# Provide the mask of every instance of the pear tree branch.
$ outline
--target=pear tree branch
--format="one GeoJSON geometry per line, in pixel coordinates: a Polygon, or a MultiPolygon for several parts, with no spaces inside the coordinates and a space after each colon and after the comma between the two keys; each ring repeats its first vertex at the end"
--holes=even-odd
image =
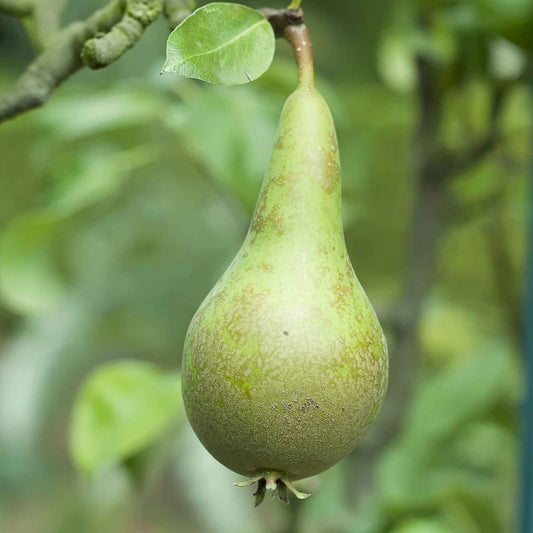
{"type": "Polygon", "coordinates": [[[81,58],[84,64],[93,69],[99,69],[108,66],[119,58],[141,38],[146,27],[152,23],[161,14],[163,7],[161,0],[128,0],[121,19],[104,35],[91,38],[84,43],[81,52],[81,58]]]}
{"type": "Polygon", "coordinates": [[[53,41],[56,35],[61,30],[61,23],[60,21],[62,12],[68,0],[35,0],[33,9],[28,21],[27,28],[35,47],[38,51],[42,51],[45,47],[53,41]]]}
{"type": "Polygon", "coordinates": [[[105,7],[96,12],[83,22],[74,22],[55,35],[54,42],[47,46],[43,50],[27,68],[11,89],[0,98],[0,121],[12,118],[27,110],[43,105],[49,98],[54,88],[83,66],[80,54],[84,42],[98,32],[108,31],[120,20],[124,7],[124,0],[115,0],[105,7]]]}
{"type": "MultiPolygon", "coordinates": [[[[63,28],[60,27],[60,15],[67,0],[0,0],[0,13],[21,18],[32,41],[39,54],[20,76],[13,87],[0,97],[0,123],[27,111],[41,106],[48,101],[54,89],[76,72],[85,66],[94,69],[105,68],[118,59],[142,37],[145,29],[163,13],[171,30],[183,21],[195,7],[195,0],[110,0],[108,4],[82,21],[75,22],[63,28]]],[[[270,20],[277,37],[287,37],[291,42],[292,28],[304,27],[303,14],[298,2],[293,2],[289,9],[276,10],[272,9],[259,10],[270,20]]]]}
{"type": "Polygon", "coordinates": [[[195,8],[196,4],[196,0],[165,0],[163,7],[163,13],[168,23],[170,31],[172,30],[188,17],[195,8]]]}
{"type": "Polygon", "coordinates": [[[20,17],[31,40],[36,50],[41,52],[48,42],[52,41],[56,34],[60,29],[60,22],[61,14],[68,0],[0,0],[0,13],[13,16],[20,17]]]}
{"type": "Polygon", "coordinates": [[[473,142],[461,150],[454,150],[437,145],[435,150],[431,157],[427,159],[425,163],[428,167],[422,171],[434,181],[446,181],[467,171],[478,163],[489,153],[493,150],[501,139],[500,119],[511,84],[496,83],[492,88],[491,102],[486,132],[482,138],[473,142]]]}
{"type": "Polygon", "coordinates": [[[194,0],[112,0],[105,6],[91,15],[85,20],[72,23],[64,28],[60,28],[60,16],[66,0],[0,0],[0,13],[18,17],[22,19],[39,54],[20,76],[13,87],[0,97],[0,123],[24,112],[43,105],[50,97],[54,89],[73,74],[85,66],[95,69],[106,67],[118,59],[140,39],[145,29],[163,12],[172,28],[187,16],[194,7],[194,0]]]}

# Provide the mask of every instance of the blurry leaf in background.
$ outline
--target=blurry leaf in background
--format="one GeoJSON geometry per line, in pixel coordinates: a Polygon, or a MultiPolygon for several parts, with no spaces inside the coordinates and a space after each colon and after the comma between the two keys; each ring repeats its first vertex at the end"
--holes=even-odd
{"type": "Polygon", "coordinates": [[[0,477],[6,480],[10,477],[8,473],[17,463],[22,471],[31,471],[32,467],[27,458],[41,445],[40,439],[44,429],[49,427],[49,412],[53,405],[52,396],[59,395],[56,404],[64,405],[65,391],[64,383],[71,378],[70,369],[83,360],[90,346],[91,325],[92,317],[86,306],[81,305],[79,301],[66,298],[57,309],[42,316],[28,317],[16,331],[7,340],[3,348],[0,363],[0,440],[9,459],[0,464],[0,477]]]}
{"type": "Polygon", "coordinates": [[[413,13],[406,9],[405,5],[399,4],[391,16],[391,20],[382,33],[377,56],[377,70],[380,76],[389,87],[396,91],[406,93],[412,92],[415,88],[417,80],[417,70],[416,63],[417,57],[424,57],[441,64],[451,64],[457,52],[457,45],[453,31],[444,21],[436,17],[433,18],[430,27],[423,32],[413,19],[413,13]]]}
{"type": "Polygon", "coordinates": [[[533,50],[533,2],[530,0],[468,0],[476,6],[483,22],[489,29],[504,36],[505,38],[527,50],[533,50]]]}
{"type": "Polygon", "coordinates": [[[165,108],[165,100],[152,90],[137,86],[133,87],[125,83],[119,84],[110,91],[102,90],[88,94],[79,95],[75,93],[53,102],[55,106],[45,106],[35,118],[41,125],[47,129],[56,141],[62,141],[66,139],[70,142],[81,137],[124,128],[132,128],[142,126],[147,122],[156,120],[164,114],[165,108]]]}
{"type": "Polygon", "coordinates": [[[414,89],[416,81],[416,70],[414,52],[409,41],[409,35],[392,29],[385,31],[379,45],[377,69],[384,82],[390,86],[393,90],[400,92],[409,92],[414,89]]]}
{"type": "Polygon", "coordinates": [[[123,181],[131,171],[154,160],[159,152],[151,145],[141,145],[132,149],[120,151],[89,147],[84,151],[59,160],[52,171],[52,185],[45,210],[21,215],[10,222],[7,227],[0,235],[0,297],[12,310],[22,314],[36,314],[53,310],[63,298],[67,289],[60,273],[54,254],[66,218],[118,191],[123,181]]]}
{"type": "MultiPolygon", "coordinates": [[[[522,74],[527,65],[527,54],[517,46],[505,39],[499,38],[495,38],[490,43],[489,67],[493,75],[500,80],[507,81],[519,78],[522,74]]],[[[533,25],[531,30],[533,33],[533,25]]]]}
{"type": "Polygon", "coordinates": [[[275,36],[271,25],[264,16],[257,11],[243,5],[227,3],[212,3],[198,9],[170,34],[167,45],[167,59],[161,72],[174,72],[183,76],[194,78],[220,85],[236,85],[248,83],[260,77],[269,67],[273,60],[275,48],[275,36]]]}
{"type": "Polygon", "coordinates": [[[0,294],[5,304],[17,312],[24,314],[37,314],[52,310],[62,299],[65,292],[64,285],[55,263],[53,251],[54,242],[61,229],[60,218],[52,213],[44,212],[34,212],[21,215],[12,221],[0,236],[0,294]]]}
{"type": "Polygon", "coordinates": [[[421,342],[428,362],[435,366],[447,365],[459,362],[470,357],[472,353],[478,352],[486,343],[487,335],[492,333],[491,324],[486,324],[473,312],[443,299],[433,298],[425,305],[425,312],[421,320],[421,342]],[[454,335],[449,335],[452,330],[454,335]]]}
{"type": "Polygon", "coordinates": [[[432,446],[439,445],[452,435],[456,428],[465,423],[465,421],[481,414],[499,401],[501,397],[508,394],[514,370],[513,359],[508,347],[499,343],[489,345],[477,355],[465,362],[453,365],[445,371],[421,384],[417,396],[413,402],[403,433],[403,440],[413,446],[418,446],[427,450],[432,446]]]}
{"type": "Polygon", "coordinates": [[[61,216],[68,216],[105,198],[117,192],[132,170],[156,160],[159,151],[153,145],[142,145],[126,150],[114,150],[107,146],[105,148],[97,145],[94,149],[88,146],[86,150],[68,158],[60,160],[53,172],[52,181],[52,189],[49,195],[48,209],[61,216]]]}
{"type": "Polygon", "coordinates": [[[167,122],[169,127],[177,131],[183,144],[190,152],[207,170],[211,179],[233,195],[239,198],[251,212],[255,204],[261,181],[267,166],[272,144],[275,134],[275,122],[272,117],[280,111],[263,98],[253,93],[239,89],[230,90],[213,87],[200,87],[186,81],[178,85],[177,89],[184,99],[184,104],[175,113],[168,116],[167,122]]]}
{"type": "MultiPolygon", "coordinates": [[[[485,507],[485,520],[493,524],[482,531],[499,532],[508,519],[495,504],[502,495],[494,489],[512,475],[513,438],[503,426],[496,426],[499,442],[507,445],[502,451],[498,446],[485,462],[481,464],[476,453],[467,455],[465,446],[479,446],[478,441],[464,440],[462,445],[454,444],[461,433],[461,429],[491,414],[492,409],[507,398],[511,407],[516,400],[511,397],[517,386],[517,371],[510,348],[499,342],[494,342],[468,361],[455,364],[420,384],[402,433],[397,443],[385,453],[378,471],[382,495],[391,510],[403,508],[439,508],[454,498],[461,500],[468,493],[485,507]]],[[[470,511],[476,514],[476,521],[481,520],[476,510],[470,511]]],[[[484,431],[480,435],[485,438],[488,433],[484,431]]],[[[491,429],[490,433],[494,439],[495,432],[491,429]]],[[[481,448],[488,446],[483,442],[481,448]]]]}
{"type": "Polygon", "coordinates": [[[73,407],[70,440],[71,455],[78,468],[86,473],[91,473],[101,466],[128,458],[158,438],[165,429],[182,414],[179,374],[164,374],[153,365],[144,361],[112,361],[101,366],[90,375],[80,390],[73,407]]]}

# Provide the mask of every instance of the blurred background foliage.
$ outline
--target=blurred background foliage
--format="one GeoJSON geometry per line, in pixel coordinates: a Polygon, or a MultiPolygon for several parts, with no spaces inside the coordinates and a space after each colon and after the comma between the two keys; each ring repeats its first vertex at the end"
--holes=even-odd
{"type": "MultiPolygon", "coordinates": [[[[238,478],[205,453],[182,415],[178,374],[185,331],[194,311],[236,253],[244,237],[267,164],[281,106],[295,84],[295,70],[288,45],[280,41],[274,65],[264,77],[250,85],[223,89],[169,75],[159,78],[169,28],[161,18],[148,28],[141,41],[118,62],[100,72],[82,71],[58,88],[47,105],[0,126],[0,530],[8,532],[133,531],[228,532],[505,533],[517,530],[520,438],[518,408],[523,394],[520,303],[526,240],[528,166],[531,159],[531,95],[527,84],[533,35],[533,8],[528,0],[381,0],[373,2],[303,0],[313,38],[319,87],[330,104],[337,125],[343,165],[343,204],[346,238],[353,265],[384,323],[391,355],[391,390],[377,427],[351,456],[325,474],[301,483],[315,493],[310,500],[285,507],[271,501],[254,511],[250,490],[231,487],[238,478]]],[[[19,20],[0,16],[0,90],[8,89],[34,54],[19,20]]],[[[86,17],[97,4],[70,0],[63,20],[86,17]]]]}

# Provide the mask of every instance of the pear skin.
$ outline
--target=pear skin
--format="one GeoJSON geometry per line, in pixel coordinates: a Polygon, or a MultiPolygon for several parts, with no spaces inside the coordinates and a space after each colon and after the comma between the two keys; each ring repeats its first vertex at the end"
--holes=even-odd
{"type": "Polygon", "coordinates": [[[192,427],[207,450],[220,462],[237,473],[257,479],[268,478],[264,473],[275,472],[289,486],[291,482],[317,474],[332,466],[354,449],[369,428],[383,402],[388,378],[388,362],[386,342],[376,315],[354,272],[345,245],[341,215],[341,188],[338,144],[331,114],[325,101],[312,85],[302,83],[285,103],[271,160],[247,236],[235,259],[198,309],[190,325],[185,342],[182,377],[185,406],[192,427]]]}

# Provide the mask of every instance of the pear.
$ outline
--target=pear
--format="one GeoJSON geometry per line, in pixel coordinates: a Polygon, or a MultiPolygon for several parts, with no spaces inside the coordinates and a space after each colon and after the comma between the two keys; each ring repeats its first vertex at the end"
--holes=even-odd
{"type": "Polygon", "coordinates": [[[247,236],[237,256],[203,302],[191,322],[185,341],[182,377],[185,407],[193,429],[207,450],[226,467],[259,483],[258,493],[268,489],[293,488],[292,481],[315,475],[329,468],[353,450],[367,431],[383,402],[388,378],[388,362],[386,342],[376,315],[353,270],[345,244],[341,214],[341,190],[339,153],[334,123],[328,106],[314,86],[312,76],[306,75],[284,106],[271,159],[247,236]]]}

